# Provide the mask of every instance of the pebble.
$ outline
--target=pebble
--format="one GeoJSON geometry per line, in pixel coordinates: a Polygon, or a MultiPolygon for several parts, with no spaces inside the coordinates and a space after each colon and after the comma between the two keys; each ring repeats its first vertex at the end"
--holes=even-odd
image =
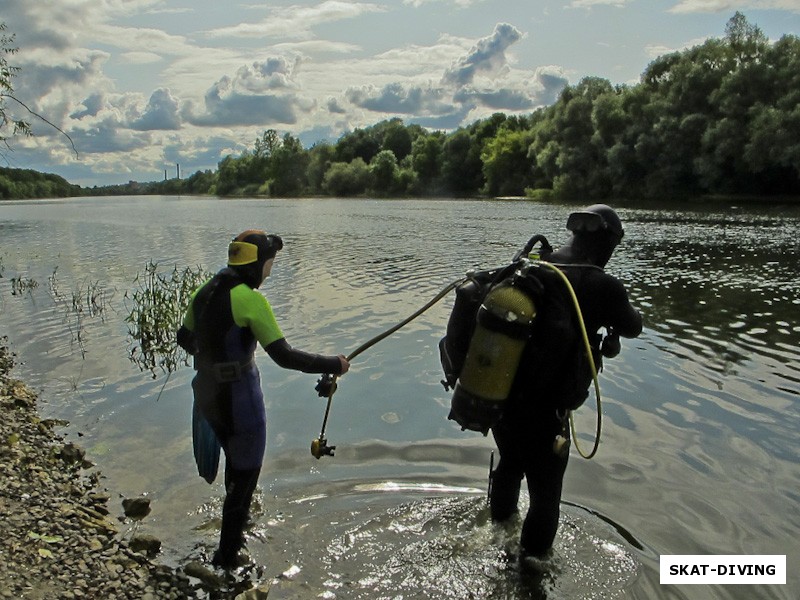
{"type": "MultiPolygon", "coordinates": [[[[192,599],[198,597],[198,590],[184,573],[157,563],[155,558],[134,551],[118,532],[108,509],[109,493],[98,488],[100,473],[86,471],[91,465],[82,449],[71,443],[65,444],[52,427],[63,423],[38,419],[35,393],[22,383],[11,378],[12,356],[0,339],[0,516],[0,598],[55,598],[76,600],[95,599],[100,592],[104,600],[140,600],[192,599]]],[[[154,549],[159,540],[147,540],[148,548],[154,549]]]]}

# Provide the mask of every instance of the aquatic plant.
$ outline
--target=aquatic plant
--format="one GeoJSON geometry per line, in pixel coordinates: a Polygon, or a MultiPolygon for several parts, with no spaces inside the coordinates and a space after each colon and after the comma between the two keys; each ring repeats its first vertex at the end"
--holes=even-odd
{"type": "Polygon", "coordinates": [[[174,372],[182,363],[188,365],[188,355],[176,344],[175,337],[194,290],[212,275],[200,267],[187,267],[180,271],[176,265],[170,273],[161,273],[158,263],[151,261],[146,266],[143,272],[137,274],[134,281],[138,288],[125,294],[125,298],[132,303],[129,313],[125,320],[128,325],[129,359],[143,371],[149,370],[155,379],[159,370],[166,373],[174,372]]]}
{"type": "Polygon", "coordinates": [[[48,278],[48,291],[56,306],[64,309],[64,321],[72,336],[72,340],[78,344],[82,357],[86,355],[84,317],[99,317],[103,319],[109,297],[109,292],[100,281],[87,281],[81,284],[75,289],[71,291],[71,298],[61,291],[57,275],[58,267],[55,267],[52,273],[48,278]]]}
{"type": "Polygon", "coordinates": [[[37,281],[31,278],[27,278],[20,275],[11,279],[12,295],[21,295],[27,292],[30,292],[39,285],[37,281]]]}

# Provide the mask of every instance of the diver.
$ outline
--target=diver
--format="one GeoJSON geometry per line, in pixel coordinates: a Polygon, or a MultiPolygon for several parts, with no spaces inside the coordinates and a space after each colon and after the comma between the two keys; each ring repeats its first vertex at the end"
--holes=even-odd
{"type": "MultiPolygon", "coordinates": [[[[546,363],[543,353],[554,352],[560,340],[543,340],[543,348],[525,348],[503,416],[491,429],[500,455],[498,465],[491,476],[490,509],[493,522],[504,522],[516,513],[522,478],[526,477],[530,506],[523,523],[520,542],[523,555],[545,558],[551,548],[557,532],[563,479],[568,461],[568,446],[558,448],[553,444],[558,435],[569,440],[568,414],[585,401],[593,377],[585,351],[579,345],[573,346],[559,366],[546,365],[547,374],[537,367],[537,362],[546,363]]],[[[603,270],[624,234],[622,223],[615,211],[606,205],[598,204],[569,215],[566,226],[573,236],[559,249],[542,254],[542,259],[558,266],[567,277],[576,293],[592,348],[592,354],[598,369],[603,356],[609,358],[617,355],[620,350],[619,336],[635,339],[642,331],[642,316],[632,307],[623,283],[603,270]],[[604,339],[599,332],[602,327],[608,332],[604,339]]]]}
{"type": "Polygon", "coordinates": [[[194,366],[197,372],[192,382],[194,407],[211,426],[225,454],[225,496],[219,545],[212,559],[212,565],[228,569],[241,566],[247,558],[239,554],[244,544],[244,532],[253,495],[256,488],[266,446],[266,413],[259,372],[254,361],[255,349],[259,343],[280,367],[310,373],[343,375],[351,366],[343,355],[329,356],[308,353],[291,347],[282,333],[268,300],[257,290],[271,273],[277,252],[283,248],[282,238],[257,230],[246,230],[229,243],[227,266],[195,291],[177,335],[178,344],[194,357],[194,366]]]}

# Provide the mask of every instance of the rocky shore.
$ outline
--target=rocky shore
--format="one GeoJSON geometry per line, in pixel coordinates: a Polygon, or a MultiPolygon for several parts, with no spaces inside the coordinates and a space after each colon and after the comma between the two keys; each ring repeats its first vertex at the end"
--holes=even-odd
{"type": "Polygon", "coordinates": [[[110,495],[98,487],[99,473],[95,473],[79,447],[63,441],[56,431],[58,423],[38,418],[36,396],[27,386],[11,377],[13,358],[7,348],[0,344],[0,598],[137,600],[176,599],[216,596],[203,591],[202,582],[187,575],[186,569],[174,570],[154,560],[160,544],[158,540],[144,536],[124,539],[117,527],[123,508],[109,506],[110,495]]]}

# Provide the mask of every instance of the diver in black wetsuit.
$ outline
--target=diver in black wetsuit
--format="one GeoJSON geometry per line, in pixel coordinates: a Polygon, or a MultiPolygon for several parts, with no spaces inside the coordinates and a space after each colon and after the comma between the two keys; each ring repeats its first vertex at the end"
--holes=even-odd
{"type": "MultiPolygon", "coordinates": [[[[260,344],[280,367],[310,373],[342,375],[348,371],[349,363],[344,356],[323,356],[294,349],[287,342],[277,323],[269,302],[257,290],[269,275],[277,253],[283,246],[281,237],[250,229],[236,237],[229,245],[228,265],[195,292],[177,337],[178,344],[193,356],[197,374],[193,380],[194,408],[211,426],[225,453],[226,458],[225,479],[226,496],[224,503],[219,547],[211,563],[224,568],[237,567],[240,561],[239,552],[244,542],[244,530],[253,494],[256,488],[266,446],[266,414],[259,372],[254,361],[255,348],[260,344]]],[[[213,481],[216,470],[207,480],[213,481]]]]}
{"type": "MultiPolygon", "coordinates": [[[[492,429],[500,457],[498,465],[492,476],[490,503],[492,520],[505,521],[516,513],[522,478],[526,477],[531,506],[522,527],[521,546],[523,554],[543,557],[551,547],[557,531],[563,478],[568,463],[568,451],[556,453],[553,440],[560,434],[569,436],[565,421],[569,411],[581,405],[587,397],[592,378],[588,362],[580,350],[576,350],[574,359],[568,361],[563,371],[547,378],[537,377],[531,354],[524,354],[503,417],[492,429]]],[[[642,332],[642,316],[631,305],[622,282],[602,270],[623,236],[622,224],[616,212],[606,205],[594,205],[569,216],[567,227],[573,235],[566,245],[540,258],[558,265],[570,281],[578,299],[598,370],[602,356],[613,357],[620,351],[619,337],[634,338],[642,332]],[[602,341],[598,330],[605,327],[609,334],[602,341]]]]}

